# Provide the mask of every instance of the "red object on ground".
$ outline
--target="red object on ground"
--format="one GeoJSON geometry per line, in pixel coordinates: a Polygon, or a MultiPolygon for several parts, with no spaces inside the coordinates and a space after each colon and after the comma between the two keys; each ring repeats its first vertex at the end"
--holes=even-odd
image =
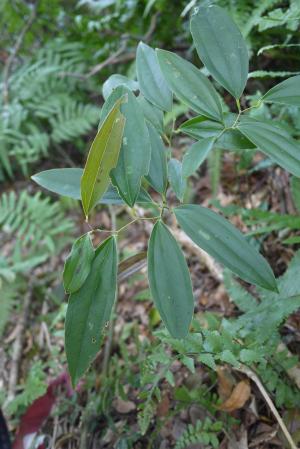
{"type": "MultiPolygon", "coordinates": [[[[69,376],[67,372],[62,372],[57,378],[50,382],[45,394],[34,401],[29,407],[21,419],[20,426],[18,430],[16,438],[13,445],[13,449],[28,449],[30,446],[32,441],[36,434],[40,429],[45,420],[47,419],[56,400],[56,389],[58,386],[65,385],[66,389],[66,395],[70,397],[74,394],[74,390],[72,389],[69,376]]],[[[37,449],[45,449],[45,446],[42,442],[37,449]]]]}

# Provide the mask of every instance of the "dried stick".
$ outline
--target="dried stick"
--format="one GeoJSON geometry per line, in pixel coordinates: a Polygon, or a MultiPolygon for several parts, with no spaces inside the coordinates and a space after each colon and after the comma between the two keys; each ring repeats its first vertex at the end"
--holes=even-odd
{"type": "MultiPolygon", "coordinates": [[[[220,282],[224,281],[223,280],[223,274],[221,266],[206,252],[193,242],[182,230],[172,226],[172,232],[175,237],[181,245],[186,246],[187,250],[199,258],[204,264],[208,269],[214,278],[220,282]]],[[[153,225],[150,221],[144,223],[146,232],[150,235],[152,230],[153,225]]],[[[137,209],[139,216],[144,217],[144,210],[138,207],[137,209]]]]}
{"type": "Polygon", "coordinates": [[[17,325],[17,331],[15,340],[13,345],[12,354],[10,375],[9,379],[8,392],[6,403],[7,404],[15,397],[15,393],[19,375],[19,368],[23,345],[23,337],[24,333],[27,323],[30,305],[32,297],[33,285],[29,283],[27,292],[24,298],[23,309],[17,325]]]}
{"type": "MultiPolygon", "coordinates": [[[[123,41],[119,49],[115,52],[110,55],[107,59],[96,65],[91,69],[88,73],[84,74],[69,72],[62,72],[58,75],[62,77],[67,76],[77,78],[82,80],[86,80],[103,70],[106,67],[110,65],[115,65],[121,63],[127,62],[135,58],[135,52],[123,54],[126,50],[130,36],[126,34],[123,37],[123,41]]],[[[159,13],[157,13],[152,17],[149,28],[145,35],[139,39],[145,41],[143,42],[148,42],[155,30],[156,26],[157,20],[159,13]]]]}
{"type": "Polygon", "coordinates": [[[17,54],[19,51],[23,42],[25,35],[30,28],[36,18],[36,14],[38,2],[36,2],[33,7],[30,15],[28,20],[25,24],[18,37],[10,55],[7,59],[3,71],[3,87],[2,91],[3,99],[4,104],[8,105],[9,97],[9,78],[11,67],[17,54]]]}
{"type": "Polygon", "coordinates": [[[277,421],[291,448],[292,449],[298,449],[293,440],[285,424],[275,406],[273,402],[262,383],[254,371],[244,365],[240,365],[239,367],[234,369],[241,372],[245,374],[255,383],[262,395],[270,409],[277,421]]]}

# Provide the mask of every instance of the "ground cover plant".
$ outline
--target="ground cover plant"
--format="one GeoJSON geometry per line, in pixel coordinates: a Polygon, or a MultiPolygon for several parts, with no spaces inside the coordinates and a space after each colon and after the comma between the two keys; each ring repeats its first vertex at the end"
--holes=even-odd
{"type": "MultiPolygon", "coordinates": [[[[46,105],[24,102],[30,118],[45,136],[40,149],[55,147],[61,153],[61,142],[75,140],[93,127],[100,117],[98,129],[82,168],[64,151],[62,163],[34,174],[31,179],[41,187],[63,198],[52,205],[31,182],[29,193],[2,193],[0,205],[4,255],[0,267],[1,292],[3,296],[0,330],[3,334],[12,315],[20,313],[19,294],[25,294],[24,310],[28,316],[31,298],[39,298],[33,309],[41,311],[39,339],[29,347],[31,369],[25,376],[17,394],[18,372],[15,367],[25,346],[21,341],[27,318],[22,315],[21,330],[12,349],[13,373],[3,384],[9,383],[9,395],[1,395],[5,412],[11,417],[10,428],[14,430],[23,415],[14,447],[27,447],[23,439],[29,432],[31,418],[43,404],[43,413],[31,430],[33,447],[45,446],[72,447],[201,447],[298,447],[299,373],[297,351],[297,314],[300,304],[298,233],[299,184],[300,166],[298,131],[300,75],[293,68],[283,74],[285,80],[255,88],[252,78],[277,75],[249,64],[249,33],[256,26],[271,28],[271,20],[283,21],[283,4],[272,14],[269,4],[257,8],[254,15],[243,16],[249,28],[240,30],[232,18],[231,9],[223,2],[189,2],[181,13],[186,24],[188,13],[192,41],[199,59],[193,64],[173,51],[152,47],[148,39],[137,44],[134,63],[129,72],[111,74],[101,86],[104,102],[100,111],[94,104],[78,106],[75,120],[65,108],[59,125],[51,119],[56,106],[37,114],[46,105]],[[279,207],[272,195],[278,179],[284,182],[284,208],[279,207]],[[199,276],[199,258],[211,275],[199,276]],[[58,376],[48,385],[45,372],[58,376]],[[68,256],[64,249],[74,239],[68,256]],[[53,426],[55,435],[50,436],[47,425],[53,426]],[[66,385],[66,393],[57,394],[62,385],[66,385]],[[226,185],[226,194],[220,192],[220,184],[226,185]],[[252,200],[245,207],[242,196],[252,200]],[[67,304],[63,300],[64,292],[69,296],[67,304]],[[60,255],[63,249],[64,269],[60,255]]],[[[55,68],[48,70],[43,58],[47,49],[37,56],[37,69],[48,85],[53,73],[59,79],[65,57],[65,71],[78,71],[83,47],[65,45],[55,68]]],[[[18,161],[24,175],[43,153],[29,159],[26,147],[18,161]]],[[[62,79],[60,96],[77,94],[79,74],[73,84],[62,79]]],[[[12,176],[11,157],[18,153],[9,150],[2,160],[4,176],[12,176]]],[[[157,2],[148,2],[143,14],[148,18],[157,2]]],[[[291,21],[296,21],[297,5],[291,2],[291,21]]],[[[57,95],[57,84],[51,86],[57,95]]],[[[85,71],[86,60],[80,70],[85,71]]]]}

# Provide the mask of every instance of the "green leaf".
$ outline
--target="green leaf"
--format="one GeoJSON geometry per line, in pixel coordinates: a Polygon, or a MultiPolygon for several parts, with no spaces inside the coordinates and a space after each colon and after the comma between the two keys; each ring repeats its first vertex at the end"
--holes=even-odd
{"type": "Polygon", "coordinates": [[[118,86],[112,93],[103,106],[101,113],[101,121],[103,120],[111,106],[118,99],[125,95],[128,97],[128,102],[121,105],[121,111],[126,120],[118,163],[116,168],[111,171],[111,175],[112,183],[117,187],[119,194],[130,207],[133,207],[137,199],[140,190],[142,177],[148,173],[151,155],[151,148],[148,130],[143,112],[134,94],[124,86],[118,86]]]}
{"type": "Polygon", "coordinates": [[[148,275],[151,293],[154,300],[155,305],[159,312],[163,321],[172,337],[177,338],[184,338],[188,333],[193,313],[194,301],[190,276],[188,268],[183,254],[176,241],[166,226],[159,220],[153,228],[149,243],[148,254],[148,275]]]}
{"type": "Polygon", "coordinates": [[[146,402],[144,407],[138,414],[138,423],[140,431],[142,435],[145,435],[150,425],[151,421],[153,417],[156,413],[156,405],[150,400],[146,402]]]}
{"type": "Polygon", "coordinates": [[[196,171],[206,158],[208,154],[211,150],[215,141],[211,136],[210,138],[203,139],[193,144],[189,150],[188,150],[183,159],[182,168],[182,173],[183,177],[188,177],[196,171]]]}
{"type": "Polygon", "coordinates": [[[64,286],[66,293],[73,293],[77,291],[82,286],[90,272],[93,259],[94,259],[95,253],[93,245],[89,234],[85,234],[76,240],[73,245],[70,253],[65,262],[63,274],[63,280],[64,286]]]}
{"type": "Polygon", "coordinates": [[[237,99],[241,97],[247,81],[249,64],[249,58],[246,44],[238,28],[224,9],[215,5],[208,5],[210,6],[196,8],[195,13],[191,19],[191,32],[196,49],[201,60],[215,80],[220,84],[237,99]]]}
{"type": "Polygon", "coordinates": [[[174,158],[173,158],[169,160],[168,165],[168,175],[169,181],[174,192],[177,198],[182,202],[184,197],[185,192],[187,183],[186,182],[186,178],[183,177],[182,170],[182,163],[176,159],[174,158]]]}
{"type": "Polygon", "coordinates": [[[175,381],[173,373],[169,370],[168,370],[165,375],[165,378],[168,383],[173,387],[175,387],[175,381]]]}
{"type": "Polygon", "coordinates": [[[290,244],[288,245],[299,244],[300,242],[300,236],[294,236],[296,237],[291,237],[282,241],[283,244],[290,244]]]}
{"type": "Polygon", "coordinates": [[[125,97],[121,97],[115,104],[102,124],[91,146],[81,180],[81,196],[83,208],[86,217],[106,191],[109,184],[109,176],[112,169],[117,165],[125,123],[125,119],[120,111],[120,107],[123,102],[125,97]]]}
{"type": "Polygon", "coordinates": [[[264,153],[272,160],[285,169],[296,176],[300,177],[300,144],[294,139],[283,129],[267,122],[260,120],[260,121],[244,116],[238,126],[238,129],[250,140],[264,153]]]}
{"type": "MultiPolygon", "coordinates": [[[[209,120],[205,117],[199,116],[191,119],[183,123],[180,127],[180,131],[196,139],[202,139],[210,137],[217,137],[224,129],[223,125],[214,121],[209,120]]],[[[255,148],[255,145],[246,138],[241,132],[236,129],[227,129],[215,142],[215,147],[218,148],[231,151],[255,148]]],[[[232,126],[237,116],[236,114],[224,114],[224,120],[226,127],[232,126]]]]}
{"type": "Polygon", "coordinates": [[[201,139],[209,137],[215,137],[219,134],[224,130],[224,125],[218,122],[210,120],[203,116],[197,116],[190,119],[183,123],[180,127],[180,131],[192,137],[197,139],[201,139]]]}
{"type": "Polygon", "coordinates": [[[220,100],[216,91],[210,81],[194,65],[171,52],[163,50],[157,49],[157,55],[161,70],[171,89],[179,99],[193,110],[205,116],[218,121],[223,121],[222,108],[220,100]]]}
{"type": "Polygon", "coordinates": [[[199,361],[207,366],[213,370],[216,370],[216,366],[215,361],[213,355],[206,353],[204,353],[199,355],[199,361]]]}
{"type": "Polygon", "coordinates": [[[144,43],[140,42],[137,49],[136,64],[137,76],[141,92],[148,101],[165,111],[171,111],[172,107],[172,94],[161,71],[155,51],[150,47],[144,43]]]}
{"type": "Polygon", "coordinates": [[[158,192],[162,194],[165,192],[167,184],[167,165],[166,150],[164,146],[163,142],[159,134],[151,124],[148,124],[148,128],[150,140],[151,148],[151,158],[150,163],[149,172],[146,178],[153,188],[158,192]]]}
{"type": "Polygon", "coordinates": [[[294,177],[293,176],[290,180],[290,184],[292,197],[294,203],[299,213],[300,211],[300,178],[294,177]]]}
{"type": "Polygon", "coordinates": [[[105,100],[107,99],[114,89],[121,85],[125,86],[129,89],[133,91],[137,91],[139,89],[139,85],[137,81],[128,78],[128,77],[121,75],[117,74],[113,74],[107,79],[103,85],[102,89],[102,93],[105,100]]]}
{"type": "MultiPolygon", "coordinates": [[[[63,168],[61,169],[52,169],[41,172],[31,177],[37,184],[50,191],[57,194],[78,200],[81,200],[80,187],[80,181],[84,170],[80,168],[63,168]]],[[[116,189],[110,185],[107,190],[97,203],[101,204],[124,204],[116,189]]],[[[137,201],[139,203],[151,203],[152,200],[148,193],[142,188],[140,191],[137,201]]]]}
{"type": "Polygon", "coordinates": [[[151,123],[157,130],[160,134],[163,134],[164,130],[164,115],[163,111],[152,104],[147,100],[140,94],[137,99],[138,102],[144,114],[146,121],[151,123]]]}
{"type": "Polygon", "coordinates": [[[184,356],[181,357],[181,362],[188,368],[190,372],[195,373],[195,369],[194,360],[192,357],[189,357],[184,355],[184,356]]]}
{"type": "Polygon", "coordinates": [[[71,198],[78,200],[81,199],[80,188],[80,180],[83,173],[83,169],[79,168],[64,168],[60,169],[52,169],[40,172],[30,178],[42,187],[54,193],[71,198]]]}
{"type": "Polygon", "coordinates": [[[259,351],[257,350],[246,349],[242,349],[240,353],[240,357],[239,357],[242,363],[245,363],[251,365],[255,362],[259,361],[262,357],[259,351]]]}
{"type": "Polygon", "coordinates": [[[226,363],[230,364],[234,366],[238,366],[239,364],[238,360],[236,358],[232,352],[230,350],[226,349],[220,354],[220,360],[226,363]]]}
{"type": "Polygon", "coordinates": [[[268,102],[291,105],[294,106],[300,106],[300,75],[286,79],[272,88],[263,96],[262,100],[268,102]]]}
{"type": "Polygon", "coordinates": [[[69,301],[66,318],[65,329],[65,342],[68,365],[73,385],[75,386],[80,378],[89,367],[99,350],[103,337],[103,330],[110,317],[116,294],[117,276],[117,255],[116,242],[114,237],[110,237],[98,247],[92,265],[90,273],[85,282],[79,290],[70,296],[69,301]]]}
{"type": "Polygon", "coordinates": [[[247,242],[242,233],[221,216],[209,209],[196,205],[186,205],[175,208],[174,211],[179,224],[185,232],[195,243],[236,274],[246,281],[260,286],[273,291],[277,291],[276,281],[272,270],[267,262],[254,247],[247,242]]]}

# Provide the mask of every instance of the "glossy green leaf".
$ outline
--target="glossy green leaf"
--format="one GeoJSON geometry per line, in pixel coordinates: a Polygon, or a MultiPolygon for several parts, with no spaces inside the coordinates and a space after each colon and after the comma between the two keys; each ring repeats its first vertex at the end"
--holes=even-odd
{"type": "Polygon", "coordinates": [[[215,138],[211,137],[200,140],[193,144],[189,150],[188,150],[183,159],[182,168],[182,173],[183,177],[188,177],[196,171],[206,158],[211,150],[215,142],[215,138]]]}
{"type": "Polygon", "coordinates": [[[70,296],[69,301],[66,318],[65,329],[65,340],[67,359],[70,375],[74,386],[89,367],[99,350],[103,337],[103,330],[110,317],[116,294],[117,278],[117,254],[115,238],[110,236],[97,250],[92,265],[90,273],[81,288],[70,296]]]}
{"type": "MultiPolygon", "coordinates": [[[[80,187],[80,181],[84,170],[80,168],[63,168],[61,169],[52,169],[41,172],[31,177],[37,184],[50,191],[57,194],[78,200],[81,200],[80,187]]],[[[116,188],[110,185],[107,190],[97,203],[100,204],[125,204],[119,195],[116,188]]],[[[137,203],[147,203],[152,202],[150,195],[142,188],[141,189],[137,199],[137,203]]]]}
{"type": "Polygon", "coordinates": [[[300,75],[298,75],[287,79],[270,89],[263,97],[263,101],[275,103],[284,104],[295,106],[300,106],[300,75]]]}
{"type": "MultiPolygon", "coordinates": [[[[180,128],[180,131],[196,139],[202,139],[210,137],[217,137],[224,128],[222,124],[209,120],[202,116],[197,116],[183,123],[180,128]]],[[[229,129],[221,135],[221,137],[216,140],[215,147],[218,148],[231,151],[249,149],[255,148],[255,145],[248,139],[237,129],[229,129]]],[[[224,117],[226,127],[232,126],[232,124],[236,117],[236,114],[226,114],[224,117]]]]}
{"type": "Polygon", "coordinates": [[[112,93],[103,106],[101,113],[101,124],[107,114],[107,110],[120,98],[126,94],[128,98],[128,102],[121,105],[121,111],[126,120],[118,163],[116,168],[111,171],[111,176],[112,182],[117,188],[120,195],[129,206],[133,207],[138,197],[140,190],[142,177],[148,173],[151,155],[151,148],[148,130],[143,112],[134,94],[124,86],[118,86],[112,93]]]}
{"type": "Polygon", "coordinates": [[[239,276],[246,281],[260,286],[266,289],[277,291],[276,281],[272,270],[267,262],[254,247],[247,242],[242,233],[221,216],[209,209],[196,205],[186,205],[177,207],[174,211],[179,224],[186,234],[200,247],[239,276]]]}
{"type": "Polygon", "coordinates": [[[264,153],[272,160],[285,169],[296,176],[300,177],[300,144],[294,139],[283,129],[268,122],[258,120],[244,116],[237,128],[264,153]]]}
{"type": "Polygon", "coordinates": [[[146,179],[156,191],[162,194],[165,192],[167,184],[167,165],[166,150],[163,143],[162,139],[158,133],[153,126],[149,123],[148,128],[151,146],[151,157],[148,176],[147,174],[146,179]]]}
{"type": "Polygon", "coordinates": [[[73,245],[70,253],[65,262],[63,274],[63,280],[64,286],[66,293],[73,293],[77,291],[82,286],[90,272],[93,259],[94,259],[95,253],[93,245],[89,234],[85,234],[76,240],[73,245]]]}
{"type": "Polygon", "coordinates": [[[183,254],[176,241],[166,226],[159,220],[153,228],[149,243],[148,254],[148,275],[151,293],[156,307],[160,314],[163,321],[172,337],[179,338],[183,338],[187,335],[192,318],[194,305],[194,301],[190,276],[188,268],[183,254]]]}
{"type": "Polygon", "coordinates": [[[119,157],[122,139],[125,123],[125,119],[120,111],[120,107],[123,101],[127,101],[125,97],[121,97],[115,104],[102,124],[91,146],[81,180],[81,196],[83,208],[86,217],[106,191],[109,184],[111,170],[116,167],[119,157]]]}
{"type": "Polygon", "coordinates": [[[156,51],[161,70],[170,88],[181,101],[197,112],[205,116],[219,121],[223,121],[222,108],[221,103],[217,93],[213,86],[206,76],[201,73],[194,65],[171,52],[158,49],[156,51]]]}
{"type": "Polygon", "coordinates": [[[182,163],[178,160],[174,158],[173,158],[169,160],[168,165],[168,178],[171,186],[177,198],[182,202],[183,200],[187,184],[186,180],[187,179],[183,177],[182,168],[182,163]]]}
{"type": "Polygon", "coordinates": [[[152,104],[147,100],[145,99],[143,95],[139,95],[137,99],[138,102],[144,114],[146,121],[151,123],[157,130],[160,134],[163,134],[164,130],[164,116],[163,111],[152,104]]]}
{"type": "Polygon", "coordinates": [[[130,79],[126,76],[117,74],[112,74],[104,83],[102,89],[102,93],[105,100],[106,100],[115,88],[122,85],[126,86],[129,90],[135,91],[139,90],[139,85],[137,81],[130,79]]]}
{"type": "Polygon", "coordinates": [[[211,5],[197,8],[191,18],[191,32],[196,49],[201,60],[215,80],[220,84],[237,99],[239,99],[244,90],[247,81],[249,65],[249,60],[247,47],[240,31],[226,11],[220,7],[215,5],[211,5]]]}
{"type": "Polygon", "coordinates": [[[172,108],[172,94],[161,71],[155,51],[150,47],[144,43],[140,42],[137,49],[136,62],[137,77],[141,91],[145,98],[164,111],[170,111],[172,108]]]}
{"type": "Polygon", "coordinates": [[[63,168],[59,169],[52,169],[43,171],[38,173],[30,178],[42,187],[54,193],[71,198],[78,200],[82,199],[81,198],[80,189],[80,182],[83,172],[83,168],[63,168]]]}
{"type": "Polygon", "coordinates": [[[215,121],[210,120],[203,116],[197,116],[190,119],[183,123],[180,127],[180,131],[192,137],[197,139],[201,139],[211,137],[215,137],[219,134],[224,130],[224,125],[215,121]]]}

